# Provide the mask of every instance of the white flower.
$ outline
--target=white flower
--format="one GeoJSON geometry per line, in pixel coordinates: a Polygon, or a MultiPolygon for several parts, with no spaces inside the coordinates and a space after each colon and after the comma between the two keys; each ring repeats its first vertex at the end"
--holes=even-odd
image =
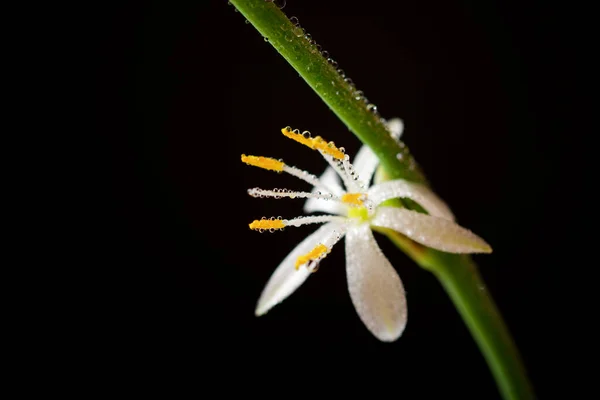
{"type": "MultiPolygon", "coordinates": [[[[299,192],[280,189],[267,190],[256,188],[247,191],[253,197],[294,198],[308,198],[304,210],[308,212],[321,211],[329,215],[304,216],[291,219],[272,218],[253,221],[249,226],[254,230],[275,230],[315,223],[325,224],[306,238],[285,258],[274,272],[260,296],[255,312],[257,316],[264,314],[295,291],[317,267],[319,262],[330,252],[333,246],[345,236],[347,282],[350,295],[359,317],[370,331],[381,341],[394,341],[401,335],[406,325],[407,315],[405,292],[400,278],[375,241],[370,227],[379,227],[392,229],[423,245],[450,253],[491,253],[491,247],[478,236],[456,224],[453,215],[444,202],[425,186],[403,180],[388,181],[368,187],[379,160],[369,147],[363,146],[358,153],[353,167],[343,149],[325,141],[320,137],[312,138],[308,132],[301,133],[286,126],[282,131],[284,135],[320,152],[330,165],[320,178],[271,158],[242,155],[242,162],[265,169],[289,173],[313,185],[313,192],[299,192]],[[408,198],[419,204],[428,214],[421,213],[407,209],[380,205],[391,198],[408,198]],[[340,177],[346,189],[341,186],[340,177]]],[[[397,139],[402,131],[402,122],[397,119],[387,123],[391,135],[397,139]]]]}

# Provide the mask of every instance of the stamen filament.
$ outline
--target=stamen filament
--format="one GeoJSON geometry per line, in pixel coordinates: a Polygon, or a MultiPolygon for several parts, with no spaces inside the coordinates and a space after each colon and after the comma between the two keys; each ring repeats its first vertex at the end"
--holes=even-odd
{"type": "Polygon", "coordinates": [[[314,175],[308,172],[292,166],[284,165],[283,171],[304,181],[312,185],[313,186],[318,187],[330,193],[335,193],[331,189],[326,186],[314,175]]]}
{"type": "Polygon", "coordinates": [[[283,198],[285,197],[294,199],[295,198],[312,198],[326,200],[340,201],[340,198],[330,193],[324,194],[320,192],[308,193],[310,192],[300,192],[292,191],[285,189],[276,189],[270,190],[258,188],[248,189],[248,194],[253,197],[260,197],[283,198]]]}
{"type": "Polygon", "coordinates": [[[331,193],[335,193],[325,185],[314,175],[308,172],[295,167],[286,165],[283,161],[268,157],[256,156],[242,154],[241,159],[243,163],[261,168],[278,172],[285,172],[302,180],[314,186],[331,193]]]}
{"type": "Polygon", "coordinates": [[[323,157],[338,174],[342,179],[346,188],[351,191],[358,191],[353,189],[354,186],[352,180],[340,164],[340,161],[336,160],[332,157],[322,152],[321,153],[323,157]]]}
{"type": "Polygon", "coordinates": [[[362,182],[357,175],[352,165],[349,160],[347,155],[342,162],[343,167],[346,173],[350,178],[352,185],[348,190],[353,192],[356,191],[364,191],[364,186],[362,182]]]}
{"type": "Polygon", "coordinates": [[[286,226],[291,226],[298,227],[304,225],[316,223],[323,223],[335,221],[343,222],[347,221],[345,217],[325,215],[321,215],[317,216],[298,217],[288,220],[284,220],[286,226]]]}

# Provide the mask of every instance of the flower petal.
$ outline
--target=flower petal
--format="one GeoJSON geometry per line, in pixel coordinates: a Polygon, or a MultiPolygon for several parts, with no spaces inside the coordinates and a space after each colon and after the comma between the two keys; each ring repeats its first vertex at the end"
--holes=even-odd
{"type": "MultiPolygon", "coordinates": [[[[311,198],[305,202],[304,208],[304,212],[309,213],[318,211],[331,214],[342,215],[346,215],[346,207],[337,202],[319,199],[313,199],[311,198]]],[[[331,190],[335,196],[343,195],[344,191],[341,185],[340,178],[334,169],[328,166],[324,173],[319,178],[322,184],[331,190]]],[[[321,190],[315,187],[311,192],[316,192],[321,190]]]]}
{"type": "Polygon", "coordinates": [[[308,252],[318,244],[323,239],[331,235],[333,231],[342,225],[337,222],[331,222],[324,225],[303,240],[282,262],[273,273],[259,298],[255,312],[257,316],[263,315],[274,306],[282,301],[297,289],[307,278],[312,273],[306,268],[300,268],[296,271],[295,264],[298,257],[308,252]]]}
{"type": "Polygon", "coordinates": [[[372,179],[374,173],[379,163],[379,159],[368,145],[363,145],[358,152],[355,157],[354,162],[354,168],[357,173],[360,180],[368,187],[372,179]]]}
{"type": "Polygon", "coordinates": [[[407,315],[405,292],[401,281],[395,270],[381,251],[374,238],[368,224],[364,223],[349,229],[346,238],[346,253],[348,289],[353,303],[359,316],[368,329],[380,340],[388,342],[396,340],[402,333],[406,325],[407,315]]]}
{"type": "Polygon", "coordinates": [[[417,242],[429,247],[439,250],[452,253],[489,253],[493,250],[483,239],[466,229],[449,220],[428,215],[405,209],[392,207],[379,207],[376,214],[371,221],[371,225],[392,229],[405,235],[417,242]]]}
{"type": "MultiPolygon", "coordinates": [[[[373,175],[379,164],[379,159],[368,145],[363,145],[359,150],[354,159],[354,168],[360,179],[367,186],[369,185],[372,179],[373,175]]],[[[394,118],[386,122],[390,132],[390,136],[396,140],[398,140],[402,134],[404,126],[402,120],[398,118],[394,118]]]]}
{"type": "Polygon", "coordinates": [[[387,126],[390,132],[390,134],[395,140],[399,140],[402,134],[404,129],[404,125],[402,120],[399,118],[394,118],[387,121],[387,126]]]}
{"type": "Polygon", "coordinates": [[[380,183],[371,187],[368,192],[368,197],[376,206],[387,200],[394,198],[407,198],[416,202],[426,210],[431,215],[453,221],[454,217],[452,213],[446,204],[435,193],[425,186],[420,184],[410,182],[400,179],[380,183]]]}

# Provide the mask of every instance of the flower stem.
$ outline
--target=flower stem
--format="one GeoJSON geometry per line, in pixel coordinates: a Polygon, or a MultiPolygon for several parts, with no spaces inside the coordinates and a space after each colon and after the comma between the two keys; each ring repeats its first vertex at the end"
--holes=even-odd
{"type": "MultiPolygon", "coordinates": [[[[262,0],[229,0],[237,9],[289,63],[348,128],[352,132],[375,152],[379,159],[388,179],[403,179],[427,184],[426,179],[409,152],[407,147],[391,138],[384,121],[369,103],[365,102],[361,92],[338,71],[336,65],[321,53],[317,45],[299,25],[292,23],[273,2],[262,0]]],[[[474,264],[469,257],[439,252],[419,245],[392,231],[382,230],[386,235],[421,266],[435,274],[451,298],[482,352],[490,368],[502,395],[506,399],[533,399],[534,395],[517,350],[507,329],[474,264]]]]}
{"type": "Polygon", "coordinates": [[[300,26],[294,25],[273,2],[261,0],[231,0],[231,2],[240,12],[289,63],[340,119],[361,141],[369,146],[379,158],[382,165],[394,180],[400,178],[412,181],[425,183],[425,178],[406,147],[398,144],[390,135],[383,120],[372,105],[365,101],[359,90],[338,71],[334,63],[328,61],[321,52],[317,44],[304,31],[300,26]]]}

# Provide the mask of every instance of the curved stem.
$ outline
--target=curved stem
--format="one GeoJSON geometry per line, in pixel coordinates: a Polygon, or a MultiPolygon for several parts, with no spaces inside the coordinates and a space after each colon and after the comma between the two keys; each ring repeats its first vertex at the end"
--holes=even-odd
{"type": "MultiPolygon", "coordinates": [[[[320,53],[316,44],[299,26],[293,24],[273,2],[262,0],[229,0],[249,22],[267,39],[350,130],[376,153],[388,179],[404,179],[426,184],[425,177],[408,151],[407,147],[391,138],[382,118],[364,101],[361,93],[337,71],[336,67],[320,53]]],[[[503,397],[507,399],[533,399],[534,395],[528,380],[517,350],[507,329],[474,264],[469,257],[443,253],[423,247],[392,231],[382,230],[394,243],[411,257],[421,266],[433,272],[446,290],[472,334],[487,362],[503,397]]]]}
{"type": "Polygon", "coordinates": [[[425,178],[406,146],[399,145],[390,135],[383,120],[372,106],[364,101],[364,97],[351,82],[338,72],[336,67],[325,58],[314,41],[304,31],[300,26],[294,25],[278,7],[270,1],[258,0],[231,0],[231,2],[243,15],[289,63],[349,129],[375,152],[392,179],[403,179],[425,183],[425,178]],[[402,157],[396,156],[402,153],[402,157]]]}

